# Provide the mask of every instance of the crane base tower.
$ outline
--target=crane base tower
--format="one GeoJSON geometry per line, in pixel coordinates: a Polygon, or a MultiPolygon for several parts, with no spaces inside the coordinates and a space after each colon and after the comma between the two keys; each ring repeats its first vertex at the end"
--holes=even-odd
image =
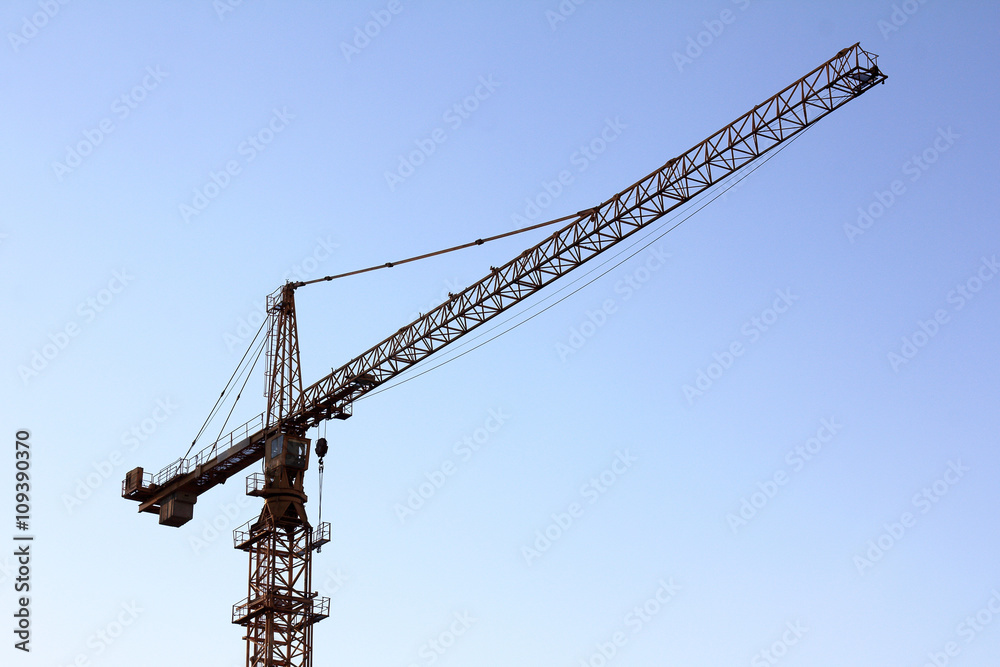
{"type": "MultiPolygon", "coordinates": [[[[304,507],[305,493],[284,483],[285,466],[276,466],[271,472],[251,474],[247,479],[247,495],[264,497],[265,503],[260,516],[234,531],[234,547],[249,554],[248,596],[233,606],[232,622],[245,628],[247,667],[312,667],[312,625],[329,616],[330,600],[312,591],[312,552],[330,540],[330,523],[322,523],[314,530],[307,520],[304,507]]],[[[279,446],[291,439],[278,436],[279,446]]]]}

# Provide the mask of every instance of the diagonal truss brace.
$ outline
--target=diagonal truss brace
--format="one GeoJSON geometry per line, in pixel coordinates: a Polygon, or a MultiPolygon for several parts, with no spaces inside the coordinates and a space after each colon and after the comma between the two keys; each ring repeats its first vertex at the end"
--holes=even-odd
{"type": "Polygon", "coordinates": [[[639,181],[591,210],[581,211],[572,222],[458,294],[304,390],[289,420],[301,427],[309,427],[327,418],[348,415],[351,402],[496,316],[568,272],[656,220],[887,78],[877,68],[876,57],[855,44],[639,181]]]}
{"type": "MultiPolygon", "coordinates": [[[[797,134],[840,107],[887,79],[877,66],[877,57],[854,44],[628,188],[593,208],[578,213],[569,224],[445,302],[308,387],[287,392],[264,413],[197,454],[193,460],[181,459],[167,467],[148,486],[140,468],[123,485],[123,496],[140,502],[140,511],[155,512],[176,492],[203,493],[262,458],[265,440],[279,430],[300,433],[328,418],[349,418],[354,401],[656,220],[797,134]]],[[[283,358],[286,375],[280,386],[299,383],[297,344],[283,358]]],[[[282,302],[293,305],[292,291],[305,283],[287,283],[282,289],[282,302]]],[[[294,331],[294,311],[288,322],[294,331]]]]}

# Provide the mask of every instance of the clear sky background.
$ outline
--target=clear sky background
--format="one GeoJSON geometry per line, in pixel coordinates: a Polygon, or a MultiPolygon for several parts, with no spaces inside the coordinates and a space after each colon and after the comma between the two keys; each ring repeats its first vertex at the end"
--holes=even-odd
{"type": "MultiPolygon", "coordinates": [[[[889,80],[831,115],[689,221],[532,320],[456,361],[356,404],[352,420],[331,423],[322,515],[334,537],[315,559],[315,585],[332,600],[331,617],[315,627],[315,665],[643,665],[907,665],[1000,663],[998,303],[998,81],[1000,6],[992,2],[570,2],[61,2],[9,1],[0,8],[0,178],[0,275],[3,285],[2,475],[2,661],[11,665],[243,665],[242,629],[229,623],[231,605],[246,596],[247,557],[232,548],[231,530],[260,512],[239,476],[198,500],[193,521],[178,530],[161,526],[119,496],[124,473],[137,466],[156,471],[185,452],[256,329],[263,298],[289,277],[316,277],[407,257],[587,208],[620,191],[856,41],[877,56],[889,80]],[[14,448],[17,429],[29,429],[32,457],[32,653],[14,650],[14,448]],[[400,514],[410,495],[445,468],[452,471],[413,514],[400,514]]],[[[550,233],[544,230],[441,258],[299,290],[297,300],[304,380],[311,383],[550,233]]],[[[263,373],[257,368],[230,425],[263,411],[263,373]]],[[[307,478],[311,517],[318,515],[316,469],[307,478]]]]}

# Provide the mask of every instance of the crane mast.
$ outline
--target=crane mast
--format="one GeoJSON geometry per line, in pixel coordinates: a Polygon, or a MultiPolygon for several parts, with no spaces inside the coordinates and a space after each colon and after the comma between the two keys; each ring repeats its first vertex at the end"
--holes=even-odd
{"type": "Polygon", "coordinates": [[[294,296],[294,286],[287,284],[267,297],[268,329],[267,341],[265,349],[267,353],[266,374],[266,389],[267,405],[265,427],[273,426],[279,431],[283,430],[287,418],[297,403],[302,391],[302,386],[294,296]]]}
{"type": "Polygon", "coordinates": [[[306,516],[303,483],[309,460],[308,429],[328,419],[350,418],[353,402],[650,224],[796,135],[820,119],[887,79],[877,66],[877,57],[854,44],[653,172],[595,207],[576,213],[565,226],[448,300],[306,388],[302,387],[294,299],[295,289],[327,279],[286,283],[268,298],[267,371],[267,406],[264,412],[190,458],[181,457],[154,476],[137,467],[123,481],[122,497],[139,502],[139,512],[157,513],[162,525],[180,526],[191,519],[198,496],[260,460],[264,469],[247,477],[247,494],[265,499],[261,515],[233,532],[235,547],[249,553],[250,569],[247,598],[233,606],[233,622],[246,627],[247,667],[312,667],[312,624],[329,616],[329,600],[311,591],[311,552],[330,540],[328,523],[313,527],[306,516]]]}
{"type": "Polygon", "coordinates": [[[323,524],[315,534],[305,511],[304,477],[308,466],[310,444],[304,427],[289,421],[289,415],[299,401],[302,390],[299,350],[293,287],[285,285],[267,298],[266,385],[267,408],[264,418],[264,431],[270,434],[265,440],[265,471],[248,476],[247,493],[264,498],[264,506],[258,519],[234,531],[234,547],[249,554],[248,596],[234,606],[232,623],[246,627],[246,659],[248,667],[307,666],[311,664],[312,626],[329,615],[329,600],[312,592],[312,551],[329,539],[329,524],[323,524]]]}

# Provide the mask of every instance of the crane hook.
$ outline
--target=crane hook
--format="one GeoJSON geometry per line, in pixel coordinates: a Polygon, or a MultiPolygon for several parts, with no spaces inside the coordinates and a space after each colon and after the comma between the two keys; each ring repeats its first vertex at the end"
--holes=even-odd
{"type": "MultiPolygon", "coordinates": [[[[318,523],[322,527],[322,495],[323,485],[324,463],[324,456],[328,453],[329,449],[327,441],[325,437],[320,437],[316,442],[315,450],[318,458],[318,477],[319,497],[318,502],[319,504],[318,523]]],[[[321,546],[318,546],[316,551],[321,553],[321,546]]]]}

